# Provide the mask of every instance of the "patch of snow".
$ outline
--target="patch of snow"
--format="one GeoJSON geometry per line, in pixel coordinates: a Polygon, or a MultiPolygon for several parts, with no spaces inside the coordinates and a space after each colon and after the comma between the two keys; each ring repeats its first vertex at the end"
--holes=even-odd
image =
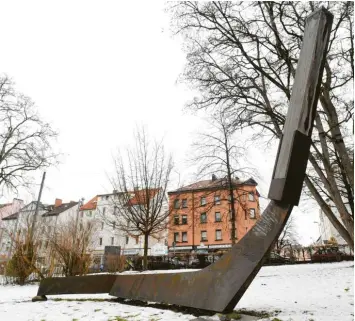
{"type": "MultiPolygon", "coordinates": [[[[354,288],[353,284],[354,262],[341,262],[339,263],[295,265],[263,267],[236,307],[238,309],[273,312],[277,310],[281,311],[277,316],[281,321],[307,321],[311,319],[318,321],[348,321],[353,320],[354,302],[354,288]]],[[[107,301],[55,301],[54,298],[69,299],[110,299],[114,298],[107,294],[95,294],[49,296],[46,302],[31,302],[31,298],[37,294],[38,285],[34,285],[16,286],[8,285],[0,287],[0,320],[14,320],[18,321],[39,320],[57,320],[70,321],[74,319],[83,320],[98,320],[107,321],[114,320],[116,316],[132,321],[138,321],[159,320],[163,321],[192,320],[197,318],[193,315],[158,309],[154,307],[141,307],[107,301]]],[[[149,271],[143,273],[165,273],[188,272],[197,271],[196,270],[187,270],[149,271]]],[[[217,316],[205,318],[208,320],[218,320],[217,316]]],[[[138,272],[125,272],[125,274],[140,273],[138,272]]]]}

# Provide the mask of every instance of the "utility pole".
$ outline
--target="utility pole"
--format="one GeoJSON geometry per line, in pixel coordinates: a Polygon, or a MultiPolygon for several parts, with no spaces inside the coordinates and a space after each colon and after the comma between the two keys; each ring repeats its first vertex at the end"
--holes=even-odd
{"type": "Polygon", "coordinates": [[[44,172],[42,178],[42,180],[39,193],[38,198],[36,205],[35,211],[33,219],[32,224],[30,231],[30,242],[32,242],[33,238],[34,231],[37,218],[38,214],[39,205],[41,198],[43,188],[44,184],[44,181],[46,176],[46,172],[44,172]]]}

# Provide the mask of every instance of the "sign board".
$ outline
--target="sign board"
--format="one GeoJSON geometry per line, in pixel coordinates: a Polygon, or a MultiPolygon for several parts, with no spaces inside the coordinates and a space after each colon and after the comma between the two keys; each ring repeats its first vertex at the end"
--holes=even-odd
{"type": "Polygon", "coordinates": [[[215,245],[209,245],[209,248],[212,249],[226,248],[230,248],[233,246],[230,244],[222,244],[218,245],[219,244],[215,245]]]}
{"type": "Polygon", "coordinates": [[[179,247],[171,247],[170,246],[169,251],[173,251],[176,250],[174,251],[183,250],[192,250],[192,246],[183,246],[179,247]]]}
{"type": "Polygon", "coordinates": [[[151,248],[150,253],[152,256],[158,256],[167,255],[168,253],[168,247],[165,245],[161,243],[156,243],[158,244],[154,244],[151,248]]]}
{"type": "Polygon", "coordinates": [[[124,249],[123,251],[123,255],[135,255],[139,254],[139,249],[124,249]]]}

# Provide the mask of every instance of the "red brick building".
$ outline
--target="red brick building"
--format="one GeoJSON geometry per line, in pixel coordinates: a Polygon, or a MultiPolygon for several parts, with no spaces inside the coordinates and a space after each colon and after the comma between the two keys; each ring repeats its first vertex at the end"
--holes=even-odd
{"type": "MultiPolygon", "coordinates": [[[[168,239],[169,252],[180,253],[191,253],[206,252],[210,253],[223,251],[231,247],[231,204],[226,179],[217,179],[214,174],[212,179],[200,181],[178,189],[174,191],[168,192],[170,213],[168,239]]],[[[238,242],[255,223],[260,216],[259,199],[259,194],[256,188],[257,182],[251,178],[245,181],[241,181],[238,179],[233,179],[236,219],[236,237],[238,242]]]]}

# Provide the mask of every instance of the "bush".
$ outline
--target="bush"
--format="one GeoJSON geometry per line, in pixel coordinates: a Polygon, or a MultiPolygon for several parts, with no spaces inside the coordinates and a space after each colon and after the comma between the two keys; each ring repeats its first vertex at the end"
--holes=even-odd
{"type": "Polygon", "coordinates": [[[14,254],[8,262],[6,266],[6,274],[7,276],[15,278],[15,283],[22,285],[26,282],[28,278],[32,273],[36,271],[35,264],[34,266],[35,258],[35,248],[32,242],[27,242],[23,243],[17,241],[15,245],[14,254]]]}

